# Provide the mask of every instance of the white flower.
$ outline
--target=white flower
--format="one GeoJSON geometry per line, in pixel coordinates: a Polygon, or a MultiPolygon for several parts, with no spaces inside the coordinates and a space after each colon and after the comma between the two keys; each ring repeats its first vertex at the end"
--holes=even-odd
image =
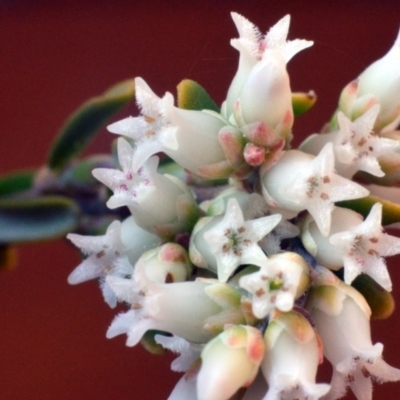
{"type": "Polygon", "coordinates": [[[132,161],[131,167],[132,173],[136,173],[143,164],[153,155],[166,149],[175,150],[179,149],[176,137],[176,129],[168,120],[166,116],[166,103],[174,104],[172,95],[167,93],[162,100],[154,93],[142,78],[135,78],[135,92],[137,104],[142,115],[138,117],[129,117],[112,124],[106,128],[112,133],[131,137],[135,142],[135,155],[132,161]]]}
{"type": "Polygon", "coordinates": [[[130,206],[139,202],[144,198],[146,198],[155,190],[154,177],[156,173],[158,162],[158,157],[152,157],[135,173],[132,167],[134,156],[134,150],[128,142],[121,137],[118,141],[118,159],[122,171],[110,168],[96,168],[92,172],[96,179],[97,179],[111,189],[114,193],[108,201],[107,206],[112,209],[123,206],[130,206]]]}
{"type": "Polygon", "coordinates": [[[357,171],[364,171],[380,178],[385,175],[381,168],[378,158],[383,155],[388,154],[398,147],[398,141],[382,137],[378,134],[373,132],[373,128],[375,121],[380,109],[380,105],[376,104],[359,117],[353,121],[346,116],[343,112],[339,111],[337,116],[340,130],[326,134],[316,134],[311,136],[300,146],[301,150],[314,154],[318,154],[325,144],[331,141],[334,149],[337,173],[347,178],[351,178],[357,171]]]}
{"type": "Polygon", "coordinates": [[[261,332],[256,328],[249,326],[232,326],[207,343],[201,354],[202,363],[200,371],[197,378],[197,393],[199,400],[229,400],[236,392],[239,388],[249,386],[255,378],[264,355],[265,347],[261,332]]]}
{"type": "Polygon", "coordinates": [[[100,181],[110,188],[114,193],[107,203],[108,207],[113,208],[127,205],[136,222],[139,226],[164,238],[171,238],[175,234],[189,229],[194,215],[199,211],[190,190],[181,181],[173,177],[157,173],[158,157],[152,157],[134,174],[132,167],[134,156],[134,151],[128,142],[122,138],[118,138],[118,156],[122,171],[114,169],[98,168],[92,171],[93,175],[100,181]]]}
{"type": "MultiPolygon", "coordinates": [[[[268,112],[273,119],[280,119],[280,116],[288,111],[287,96],[291,94],[285,65],[295,54],[303,49],[311,46],[313,42],[302,40],[287,41],[288,32],[290,21],[290,16],[288,15],[283,18],[274,25],[264,37],[258,28],[244,17],[236,13],[231,13],[232,17],[240,35],[238,39],[231,39],[231,45],[240,52],[239,67],[229,89],[226,104],[226,114],[228,117],[232,114],[235,102],[242,97],[241,92],[247,81],[252,79],[257,76],[262,80],[259,82],[267,83],[267,87],[259,87],[262,91],[272,84],[273,78],[267,76],[263,77],[262,74],[272,72],[273,76],[278,77],[281,73],[282,84],[287,88],[282,92],[283,96],[279,104],[275,104],[268,112]],[[254,77],[250,77],[254,72],[254,77]]],[[[256,109],[264,106],[264,113],[268,108],[264,103],[256,104],[256,109]]],[[[272,96],[268,102],[277,100],[277,96],[272,96]]],[[[258,122],[265,121],[256,119],[248,122],[258,122]]],[[[252,98],[251,103],[255,103],[255,98],[252,98]]],[[[263,98],[265,99],[266,94],[262,93],[263,98]]],[[[250,86],[254,85],[250,81],[250,86]]]]}
{"type": "Polygon", "coordinates": [[[115,262],[122,254],[123,248],[120,235],[121,225],[121,221],[113,221],[109,226],[105,234],[98,236],[87,236],[71,233],[67,235],[67,239],[71,240],[74,245],[81,249],[82,253],[89,256],[77,266],[71,273],[68,278],[68,283],[72,284],[76,284],[107,275],[114,266],[115,262]]]}
{"type": "MultiPolygon", "coordinates": [[[[340,129],[336,138],[334,147],[336,157],[344,166],[338,169],[338,174],[347,169],[351,169],[355,172],[359,170],[364,171],[376,176],[382,177],[384,174],[378,162],[378,157],[393,150],[398,146],[398,142],[390,139],[382,138],[373,132],[373,126],[380,109],[378,104],[369,109],[369,110],[353,122],[342,113],[338,113],[338,121],[340,129]]],[[[346,176],[351,176],[348,172],[346,176]]]]}
{"type": "MultiPolygon", "coordinates": [[[[86,236],[70,233],[66,237],[73,242],[75,246],[79,247],[84,254],[89,256],[77,266],[71,273],[68,278],[68,283],[72,284],[76,284],[84,282],[88,280],[99,278],[103,279],[108,275],[121,276],[131,275],[133,271],[132,265],[126,262],[120,262],[122,255],[123,257],[124,247],[121,238],[121,223],[118,221],[114,221],[108,227],[105,235],[95,236],[86,236]]],[[[114,308],[117,303],[117,298],[104,280],[101,283],[101,289],[105,300],[110,307],[114,308]]]]}
{"type": "Polygon", "coordinates": [[[174,98],[170,93],[166,93],[163,98],[159,98],[150,88],[142,78],[135,78],[136,100],[142,115],[138,117],[129,117],[108,126],[110,132],[130,137],[134,140],[135,144],[134,156],[131,162],[130,168],[132,173],[136,173],[147,159],[159,152],[164,152],[182,166],[198,175],[202,175],[202,167],[220,163],[225,161],[225,154],[219,142],[218,133],[227,123],[217,114],[212,112],[180,109],[174,106],[174,98]]]}
{"type": "Polygon", "coordinates": [[[226,212],[222,220],[204,233],[204,238],[208,243],[210,249],[215,258],[217,266],[219,280],[225,282],[237,267],[242,264],[252,264],[259,265],[259,263],[266,259],[266,256],[257,243],[279,223],[281,216],[277,214],[248,221],[244,220],[243,213],[236,199],[229,199],[226,212]]]}
{"type": "Polygon", "coordinates": [[[267,394],[263,400],[317,400],[329,391],[329,384],[316,384],[315,379],[318,365],[322,360],[322,350],[316,334],[307,319],[297,312],[291,311],[287,313],[276,312],[272,317],[265,333],[266,352],[261,367],[269,387],[267,394]]]}
{"type": "Polygon", "coordinates": [[[245,317],[241,307],[241,295],[229,285],[213,281],[184,282],[161,284],[150,284],[145,288],[135,279],[125,279],[109,276],[105,279],[114,291],[119,300],[129,303],[132,307],[128,312],[118,315],[113,321],[107,332],[107,337],[111,338],[124,333],[128,335],[127,346],[135,346],[146,331],[154,329],[168,332],[194,343],[204,343],[220,332],[227,323],[245,323],[245,317]]]}
{"type": "Polygon", "coordinates": [[[358,78],[358,96],[370,94],[375,96],[381,107],[375,127],[376,130],[380,130],[389,131],[395,129],[399,122],[400,118],[400,31],[396,40],[392,47],[386,55],[369,66],[358,78]]]}
{"type": "Polygon", "coordinates": [[[255,316],[261,319],[268,315],[272,310],[277,309],[284,312],[289,311],[293,308],[294,302],[297,298],[301,296],[308,286],[309,282],[309,267],[303,258],[295,253],[286,252],[279,254],[273,255],[260,266],[260,270],[254,273],[241,277],[239,282],[240,286],[252,294],[252,309],[255,316]]]}
{"type": "Polygon", "coordinates": [[[295,217],[301,210],[306,210],[312,215],[323,235],[327,235],[330,229],[331,221],[331,214],[335,202],[359,198],[368,195],[368,190],[357,184],[336,174],[334,170],[334,156],[332,143],[327,143],[317,157],[295,150],[288,150],[278,163],[268,171],[261,170],[262,189],[263,195],[269,205],[273,207],[277,207],[284,217],[295,217]]]}
{"type": "Polygon", "coordinates": [[[331,236],[330,241],[342,255],[345,269],[345,282],[349,284],[361,273],[365,273],[369,275],[388,291],[392,289],[391,280],[384,261],[383,257],[394,255],[400,253],[400,238],[394,237],[382,232],[381,219],[382,221],[382,204],[376,203],[372,208],[367,218],[360,224],[344,232],[337,233],[331,236]]]}
{"type": "Polygon", "coordinates": [[[363,217],[355,211],[337,206],[332,213],[332,222],[330,231],[328,236],[323,236],[312,217],[308,215],[304,218],[300,224],[302,226],[301,239],[304,246],[307,250],[315,259],[318,263],[332,270],[337,270],[342,269],[344,264],[343,255],[330,241],[330,237],[337,233],[346,231],[355,227],[363,222],[363,217]]]}
{"type": "Polygon", "coordinates": [[[155,337],[155,341],[160,344],[165,348],[175,353],[179,353],[179,357],[174,360],[171,364],[171,370],[178,372],[186,372],[195,361],[199,358],[204,345],[200,344],[191,343],[184,339],[180,337],[176,336],[168,336],[157,334],[155,337]]]}
{"type": "Polygon", "coordinates": [[[331,390],[324,399],[333,400],[341,398],[346,392],[347,387],[351,388],[358,400],[372,400],[372,379],[379,382],[400,380],[400,370],[390,367],[381,357],[383,345],[379,343],[372,345],[369,320],[371,311],[363,296],[352,287],[331,276],[328,283],[320,282],[311,292],[307,305],[315,322],[317,330],[323,342],[324,356],[329,360],[333,367],[333,374],[331,384],[331,390]]]}

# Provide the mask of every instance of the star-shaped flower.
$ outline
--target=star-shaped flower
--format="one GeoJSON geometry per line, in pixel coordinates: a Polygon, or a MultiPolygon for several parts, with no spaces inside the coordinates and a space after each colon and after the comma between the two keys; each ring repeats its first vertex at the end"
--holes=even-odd
{"type": "Polygon", "coordinates": [[[229,199],[226,212],[222,220],[215,226],[204,234],[204,237],[209,244],[210,248],[217,260],[218,278],[221,282],[226,282],[229,277],[238,266],[242,264],[253,264],[258,265],[266,259],[266,256],[257,243],[277,225],[281,219],[281,215],[277,214],[248,221],[244,220],[243,213],[236,199],[229,199]]]}
{"type": "Polygon", "coordinates": [[[285,312],[289,311],[293,308],[294,302],[304,291],[307,287],[309,282],[309,267],[302,257],[294,253],[287,252],[275,255],[271,257],[262,264],[259,271],[242,277],[239,282],[241,286],[253,295],[252,300],[252,309],[255,316],[261,319],[268,315],[275,308],[281,311],[285,312]]]}
{"type": "Polygon", "coordinates": [[[109,168],[97,168],[92,171],[93,175],[101,182],[111,189],[114,193],[107,202],[108,208],[115,208],[126,205],[130,205],[136,203],[146,196],[154,189],[153,178],[156,173],[158,162],[158,157],[152,157],[135,173],[132,167],[134,161],[135,151],[125,139],[121,138],[118,141],[118,158],[122,171],[109,168]]]}
{"type": "Polygon", "coordinates": [[[324,236],[328,235],[331,223],[331,214],[335,202],[359,198],[364,197],[368,195],[368,190],[356,183],[342,177],[334,173],[334,156],[332,143],[327,143],[321,151],[319,155],[302,168],[287,187],[283,188],[282,192],[293,202],[299,206],[299,208],[308,210],[315,220],[321,232],[324,236]]]}
{"type": "MultiPolygon", "coordinates": [[[[260,241],[260,246],[267,255],[272,255],[278,253],[281,249],[281,241],[285,239],[292,238],[298,236],[300,232],[299,228],[288,221],[282,218],[278,225],[260,241]]],[[[252,193],[249,197],[248,205],[245,214],[244,213],[246,219],[252,219],[266,216],[273,215],[273,211],[267,204],[264,198],[260,195],[256,193],[252,193]]]]}
{"type": "Polygon", "coordinates": [[[400,253],[400,239],[382,232],[381,219],[382,221],[382,204],[376,203],[372,208],[367,218],[359,225],[347,231],[338,233],[331,236],[330,241],[343,255],[344,271],[344,280],[349,285],[359,274],[364,273],[369,275],[389,292],[392,288],[391,280],[383,257],[390,256],[400,253]]]}
{"type": "Polygon", "coordinates": [[[273,26],[269,30],[266,35],[262,35],[259,29],[254,24],[238,13],[232,12],[231,15],[239,33],[240,37],[236,39],[231,39],[231,45],[240,51],[244,49],[257,61],[261,59],[266,50],[273,50],[281,52],[281,53],[287,63],[295,54],[304,49],[311,46],[314,42],[300,39],[289,41],[287,39],[290,23],[290,15],[287,15],[280,20],[273,26]]]}
{"type": "Polygon", "coordinates": [[[149,157],[166,149],[177,150],[178,146],[176,138],[176,129],[170,122],[166,115],[167,102],[173,104],[173,96],[167,92],[163,98],[158,98],[142,78],[135,78],[135,84],[136,100],[142,116],[136,117],[129,117],[112,124],[107,127],[109,132],[130,137],[135,141],[135,156],[132,161],[131,168],[133,173],[136,173],[149,157]]]}
{"type": "Polygon", "coordinates": [[[105,234],[100,236],[87,236],[71,233],[67,235],[67,239],[71,240],[74,245],[81,249],[82,253],[89,256],[76,267],[68,277],[69,284],[77,284],[106,275],[113,267],[116,260],[121,256],[122,246],[120,235],[121,223],[118,221],[114,221],[109,226],[105,234]]]}
{"type": "Polygon", "coordinates": [[[178,372],[186,372],[190,367],[200,356],[202,350],[205,344],[192,343],[176,335],[168,336],[157,334],[155,337],[155,341],[160,344],[165,348],[175,353],[179,353],[179,357],[174,360],[171,364],[171,370],[178,372]]]}
{"type": "MultiPolygon", "coordinates": [[[[68,277],[69,284],[77,284],[89,280],[99,278],[104,279],[107,275],[120,276],[125,276],[133,273],[132,265],[126,260],[126,262],[121,262],[121,258],[123,253],[123,245],[121,241],[121,223],[118,221],[114,221],[109,226],[105,234],[100,236],[85,236],[71,233],[66,236],[76,246],[80,248],[83,253],[89,256],[77,266],[68,277]]],[[[104,298],[110,307],[115,307],[117,303],[117,298],[105,280],[103,280],[101,286],[104,298]]]]}
{"type": "Polygon", "coordinates": [[[373,127],[380,110],[379,104],[376,104],[353,122],[341,112],[338,113],[338,121],[340,129],[336,136],[334,143],[335,154],[338,160],[345,165],[343,169],[351,169],[355,172],[359,170],[367,172],[375,176],[381,177],[385,175],[378,162],[377,158],[382,155],[395,149],[399,145],[397,141],[381,137],[373,132],[373,127]]]}

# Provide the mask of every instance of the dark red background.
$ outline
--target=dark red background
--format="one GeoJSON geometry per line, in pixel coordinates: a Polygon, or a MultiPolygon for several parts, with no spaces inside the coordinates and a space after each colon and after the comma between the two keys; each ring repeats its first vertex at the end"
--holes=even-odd
{"type": "MultiPolygon", "coordinates": [[[[182,78],[191,78],[201,82],[220,104],[236,70],[237,52],[229,46],[229,39],[237,35],[228,11],[236,11],[243,14],[265,31],[287,12],[293,16],[290,37],[312,39],[316,45],[296,56],[289,66],[293,90],[315,90],[320,98],[313,111],[297,120],[294,128],[297,144],[300,137],[318,130],[332,116],[341,88],[370,63],[384,54],[394,41],[400,22],[400,1],[394,1],[278,1],[116,1],[0,1],[0,113],[1,151],[0,172],[39,165],[44,162],[50,141],[68,115],[87,98],[102,92],[111,85],[129,77],[142,76],[158,94],[173,90],[182,78]]],[[[63,241],[21,246],[18,268],[0,275],[0,399],[165,399],[179,376],[168,371],[171,357],[149,356],[139,347],[132,349],[124,346],[125,338],[105,339],[105,332],[115,313],[104,304],[96,284],[90,283],[69,287],[65,279],[79,260],[78,253],[63,241]]],[[[385,360],[400,367],[399,322],[398,310],[389,321],[373,321],[373,339],[385,343],[385,360]]],[[[375,399],[395,400],[399,398],[400,383],[376,386],[375,399]]],[[[108,151],[110,135],[103,131],[89,151],[108,151]]],[[[400,301],[400,273],[395,259],[389,265],[393,273],[395,296],[400,301]]],[[[120,116],[127,115],[132,111],[127,109],[120,116]]]]}

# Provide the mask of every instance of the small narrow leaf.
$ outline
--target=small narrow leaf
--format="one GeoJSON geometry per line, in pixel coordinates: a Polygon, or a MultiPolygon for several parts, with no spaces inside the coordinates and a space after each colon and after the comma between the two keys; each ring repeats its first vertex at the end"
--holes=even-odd
{"type": "Polygon", "coordinates": [[[310,110],[314,105],[317,99],[317,97],[314,91],[311,91],[307,93],[301,92],[292,93],[292,106],[294,114],[296,117],[310,110]]]}
{"type": "Polygon", "coordinates": [[[369,276],[365,274],[361,274],[353,281],[351,285],[356,289],[363,295],[371,309],[372,313],[372,317],[376,319],[383,319],[387,318],[392,315],[395,307],[394,299],[391,293],[387,291],[383,288],[369,276]]]}
{"type": "Polygon", "coordinates": [[[146,350],[152,354],[157,355],[161,355],[165,353],[165,351],[164,347],[160,344],[156,342],[155,337],[157,335],[166,335],[166,333],[162,331],[154,330],[148,330],[142,337],[140,341],[141,344],[146,350]]]}
{"type": "Polygon", "coordinates": [[[378,202],[382,204],[382,226],[389,225],[395,223],[400,222],[400,205],[373,195],[370,195],[363,198],[358,199],[354,200],[344,201],[336,203],[337,206],[347,208],[353,210],[357,212],[365,217],[367,217],[370,211],[374,204],[378,202]]]}
{"type": "Polygon", "coordinates": [[[15,247],[7,244],[0,244],[0,271],[8,271],[14,269],[17,263],[17,251],[15,247]]]}
{"type": "Polygon", "coordinates": [[[77,229],[78,217],[78,209],[74,202],[64,197],[58,196],[49,196],[45,197],[30,199],[20,199],[0,200],[0,243],[16,243],[36,241],[41,241],[63,237],[69,232],[77,229]]]}
{"type": "Polygon", "coordinates": [[[127,80],[114,86],[102,95],[91,99],[82,105],[79,109],[74,112],[64,125],[55,141],[49,154],[47,163],[50,169],[54,171],[59,171],[74,157],[78,155],[86,146],[94,135],[107,121],[110,117],[118,111],[126,104],[132,100],[135,92],[134,87],[134,80],[127,80]]]}
{"type": "Polygon", "coordinates": [[[217,105],[203,87],[196,82],[190,79],[186,79],[181,81],[177,87],[177,99],[178,107],[185,109],[192,110],[211,110],[217,112],[221,111],[217,105]]]}
{"type": "Polygon", "coordinates": [[[25,191],[30,189],[33,183],[33,180],[35,175],[35,171],[31,170],[20,170],[22,171],[17,171],[6,174],[0,177],[0,196],[5,196],[25,191]]]}

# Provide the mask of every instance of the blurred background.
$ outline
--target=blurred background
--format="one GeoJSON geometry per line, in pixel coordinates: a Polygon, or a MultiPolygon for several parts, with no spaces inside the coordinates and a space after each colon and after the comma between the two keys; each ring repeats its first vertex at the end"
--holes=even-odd
{"type": "MultiPolygon", "coordinates": [[[[235,11],[241,13],[265,31],[287,13],[291,13],[292,21],[289,37],[314,40],[314,46],[300,53],[288,64],[293,91],[316,90],[318,102],[312,111],[296,120],[294,131],[296,145],[306,135],[318,131],[335,110],[341,89],[373,61],[382,56],[394,42],[400,23],[400,1],[321,1],[257,0],[141,1],[136,0],[24,1],[0,0],[0,122],[1,144],[0,172],[43,165],[51,141],[69,114],[88,98],[99,94],[115,83],[131,77],[142,76],[159,96],[168,91],[175,93],[175,86],[184,78],[191,78],[202,84],[218,103],[222,102],[237,66],[237,53],[229,44],[229,39],[238,36],[228,12],[235,11]]],[[[20,246],[18,265],[14,270],[0,273],[0,399],[140,399],[145,400],[166,399],[180,375],[168,371],[172,356],[150,356],[142,348],[125,348],[125,336],[107,340],[104,334],[115,313],[104,303],[95,281],[76,286],[67,285],[67,276],[79,262],[79,253],[66,242],[61,241],[20,246]]],[[[400,367],[400,310],[387,321],[373,321],[373,341],[385,344],[384,357],[389,364],[400,367]]],[[[400,383],[375,386],[374,399],[395,400],[399,398],[400,383]]],[[[108,152],[112,135],[102,131],[87,152],[108,152]]],[[[400,279],[399,260],[393,258],[389,262],[394,284],[395,297],[400,300],[400,279]]],[[[136,112],[132,104],[119,114],[121,118],[136,112]]],[[[322,377],[328,377],[328,367],[322,377]]]]}

